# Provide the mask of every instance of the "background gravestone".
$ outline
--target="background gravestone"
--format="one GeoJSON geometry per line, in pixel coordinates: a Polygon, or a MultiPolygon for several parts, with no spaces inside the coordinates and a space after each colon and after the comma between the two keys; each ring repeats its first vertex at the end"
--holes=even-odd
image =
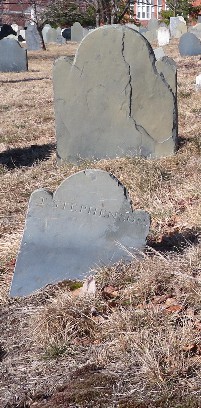
{"type": "Polygon", "coordinates": [[[60,27],[57,27],[56,32],[57,35],[56,40],[57,44],[65,44],[66,42],[66,41],[62,35],[61,31],[62,31],[60,27]]]}
{"type": "Polygon", "coordinates": [[[5,38],[0,41],[0,72],[16,72],[27,71],[28,69],[27,51],[23,48],[20,45],[16,40],[12,39],[5,38]]]}
{"type": "Polygon", "coordinates": [[[194,56],[201,55],[201,41],[192,33],[186,33],[182,35],[179,42],[179,51],[181,56],[194,56]]]}
{"type": "Polygon", "coordinates": [[[80,45],[73,63],[69,57],[63,57],[57,60],[53,69],[53,79],[56,123],[57,153],[60,159],[76,163],[81,159],[94,159],[141,155],[155,157],[167,156],[174,152],[177,135],[177,128],[175,106],[175,97],[167,83],[157,72],[154,53],[150,45],[141,34],[124,26],[104,26],[94,30],[86,36],[80,45]],[[69,104],[69,94],[71,98],[69,104]],[[131,49],[135,50],[134,54],[131,49]]]}
{"type": "Polygon", "coordinates": [[[56,43],[57,41],[57,33],[56,29],[55,29],[51,27],[50,27],[46,34],[47,43],[56,43]]]}
{"type": "Polygon", "coordinates": [[[75,22],[71,28],[71,41],[77,42],[81,42],[83,38],[87,35],[89,31],[87,29],[83,28],[79,22],[75,22]]]}
{"type": "Polygon", "coordinates": [[[162,46],[169,44],[170,38],[170,33],[168,28],[166,27],[159,27],[159,28],[157,32],[158,45],[161,47],[162,46]]]}
{"type": "Polygon", "coordinates": [[[128,24],[124,24],[129,28],[134,29],[134,30],[139,31],[139,27],[136,25],[132,23],[126,23],[128,24]]]}
{"type": "Polygon", "coordinates": [[[115,178],[107,172],[100,170],[86,170],[71,176],[62,183],[53,195],[44,189],[38,190],[31,195],[23,238],[17,260],[10,295],[15,296],[25,296],[46,285],[67,279],[82,279],[91,272],[91,268],[108,265],[121,260],[131,260],[132,256],[127,251],[136,255],[136,250],[143,250],[150,225],[150,217],[145,211],[137,210],[133,211],[124,186],[115,178]]]}
{"type": "Polygon", "coordinates": [[[183,17],[182,16],[178,16],[176,17],[170,17],[170,29],[171,37],[175,37],[176,34],[177,36],[177,27],[182,23],[186,25],[186,23],[183,17]]]}
{"type": "Polygon", "coordinates": [[[46,44],[47,42],[47,33],[51,27],[49,24],[47,24],[43,27],[42,31],[43,39],[46,44]]]}
{"type": "Polygon", "coordinates": [[[31,51],[32,50],[40,50],[41,48],[41,41],[40,36],[35,25],[33,24],[29,24],[25,32],[25,36],[27,49],[31,51]]]}
{"type": "Polygon", "coordinates": [[[195,36],[201,40],[201,23],[198,24],[194,26],[189,28],[188,32],[190,32],[194,34],[195,36]]]}
{"type": "Polygon", "coordinates": [[[181,22],[176,26],[174,34],[175,39],[176,38],[180,38],[183,34],[187,32],[187,28],[186,23],[182,22],[181,22]]]}

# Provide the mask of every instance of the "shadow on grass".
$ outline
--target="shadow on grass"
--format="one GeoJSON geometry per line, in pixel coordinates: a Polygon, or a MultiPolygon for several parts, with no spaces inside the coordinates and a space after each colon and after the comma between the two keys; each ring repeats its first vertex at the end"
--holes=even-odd
{"type": "Polygon", "coordinates": [[[36,163],[40,161],[48,160],[52,152],[56,149],[56,145],[52,143],[53,144],[49,143],[50,144],[38,145],[31,145],[30,147],[22,148],[16,148],[7,150],[4,152],[0,153],[0,165],[6,166],[5,167],[9,170],[11,170],[15,168],[25,167],[29,167],[36,163]]]}
{"type": "Polygon", "coordinates": [[[183,233],[177,232],[173,232],[167,235],[163,236],[161,241],[159,242],[154,242],[152,239],[148,240],[147,245],[152,248],[158,251],[163,252],[174,252],[181,253],[188,247],[192,245],[198,245],[199,243],[199,238],[201,235],[201,229],[199,228],[194,228],[190,229],[190,228],[182,232],[183,233]]]}
{"type": "Polygon", "coordinates": [[[41,77],[37,78],[27,78],[16,80],[8,80],[0,81],[5,84],[10,83],[16,83],[27,82],[34,81],[43,80],[48,79],[46,80],[51,80],[51,78],[49,77],[41,77]]]}

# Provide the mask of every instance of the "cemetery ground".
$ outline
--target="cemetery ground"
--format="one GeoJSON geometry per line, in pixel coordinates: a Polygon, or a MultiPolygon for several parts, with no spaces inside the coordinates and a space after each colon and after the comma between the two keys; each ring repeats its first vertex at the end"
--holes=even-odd
{"type": "Polygon", "coordinates": [[[201,189],[201,92],[195,91],[195,78],[201,71],[201,57],[179,57],[176,39],[170,45],[164,47],[166,54],[175,59],[178,67],[179,144],[177,153],[173,156],[157,160],[127,157],[119,159],[84,162],[77,166],[66,164],[59,167],[56,162],[52,79],[52,66],[54,59],[61,55],[74,55],[77,45],[49,46],[46,52],[29,52],[29,72],[0,74],[1,85],[0,154],[0,300],[1,304],[0,325],[0,406],[9,408],[38,407],[125,407],[143,408],[154,407],[201,408],[201,254],[199,239],[201,227],[200,193],[201,189]],[[122,263],[101,268],[97,266],[95,278],[97,292],[92,296],[81,296],[78,282],[65,282],[47,287],[28,297],[9,299],[9,291],[16,257],[22,235],[29,197],[35,189],[44,187],[53,192],[67,176],[86,168],[96,168],[110,171],[127,187],[134,208],[147,210],[151,216],[152,221],[145,254],[126,265],[122,263]]]}

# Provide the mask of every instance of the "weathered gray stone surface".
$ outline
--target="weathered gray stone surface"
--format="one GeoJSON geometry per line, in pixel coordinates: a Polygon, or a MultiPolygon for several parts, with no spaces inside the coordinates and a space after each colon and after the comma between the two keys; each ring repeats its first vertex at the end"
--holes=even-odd
{"type": "Polygon", "coordinates": [[[186,26],[186,22],[184,18],[182,17],[184,16],[178,16],[176,17],[170,17],[170,26],[169,26],[171,37],[175,37],[177,30],[178,25],[181,23],[185,24],[186,26]]]}
{"type": "Polygon", "coordinates": [[[192,56],[201,55],[201,41],[192,33],[186,33],[182,35],[179,42],[179,51],[181,56],[192,56]]]}
{"type": "Polygon", "coordinates": [[[158,48],[153,49],[155,56],[156,60],[162,59],[165,55],[165,53],[162,47],[158,47],[158,48]]]}
{"type": "Polygon", "coordinates": [[[47,24],[43,27],[42,31],[43,39],[45,43],[49,42],[47,40],[47,34],[49,30],[51,27],[49,24],[47,24]]]}
{"type": "Polygon", "coordinates": [[[199,15],[198,18],[198,23],[201,23],[201,15],[199,15]]]}
{"type": "Polygon", "coordinates": [[[61,32],[61,28],[59,27],[57,27],[56,31],[57,35],[56,42],[59,44],[65,44],[66,42],[66,41],[62,35],[61,32]]]}
{"type": "Polygon", "coordinates": [[[75,22],[71,28],[71,41],[77,42],[81,42],[83,38],[87,35],[89,31],[85,28],[83,28],[79,22],[75,22]]]}
{"type": "Polygon", "coordinates": [[[148,31],[140,33],[145,37],[143,38],[146,38],[149,43],[151,43],[155,41],[157,37],[157,31],[155,31],[151,30],[153,31],[148,31]]]}
{"type": "Polygon", "coordinates": [[[26,45],[28,50],[33,50],[33,51],[42,49],[41,48],[41,40],[39,34],[35,25],[33,24],[29,24],[25,32],[26,45]]]}
{"type": "Polygon", "coordinates": [[[132,23],[128,23],[124,25],[126,25],[126,27],[133,29],[137,31],[139,31],[139,26],[136,25],[132,23]]]}
{"type": "Polygon", "coordinates": [[[155,40],[157,37],[157,31],[159,27],[159,23],[157,19],[155,18],[151,18],[148,22],[148,23],[147,27],[149,32],[150,30],[153,34],[155,40]]]}
{"type": "Polygon", "coordinates": [[[182,22],[181,22],[176,26],[175,30],[174,35],[175,38],[179,38],[184,34],[187,32],[187,28],[186,23],[182,22]]]}
{"type": "Polygon", "coordinates": [[[50,27],[48,31],[47,32],[46,37],[47,39],[47,43],[57,43],[57,33],[56,29],[55,29],[51,27],[50,27]]]}
{"type": "Polygon", "coordinates": [[[197,76],[196,77],[196,90],[201,90],[201,74],[197,76]]]}
{"type": "Polygon", "coordinates": [[[44,189],[38,190],[31,195],[23,238],[17,260],[10,295],[15,296],[25,296],[49,284],[68,279],[82,279],[91,272],[91,268],[109,265],[122,259],[126,261],[131,260],[131,256],[127,251],[136,254],[136,250],[142,250],[149,230],[150,220],[148,213],[140,210],[132,211],[131,204],[124,186],[115,178],[107,172],[100,170],[86,170],[78,173],[66,179],[59,187],[53,195],[44,189]]]}
{"type": "Polygon", "coordinates": [[[5,38],[1,40],[0,41],[0,72],[16,72],[27,71],[28,69],[27,51],[23,48],[20,45],[17,40],[5,38]]]}
{"type": "Polygon", "coordinates": [[[170,38],[170,33],[168,28],[163,26],[162,27],[160,26],[157,32],[158,45],[161,47],[162,46],[169,44],[170,38]]]}
{"type": "Polygon", "coordinates": [[[171,88],[171,89],[175,96],[175,99],[177,99],[177,68],[176,64],[174,60],[166,56],[165,56],[157,61],[156,62],[156,67],[159,73],[164,76],[164,78],[171,88]]]}
{"type": "Polygon", "coordinates": [[[141,34],[124,26],[108,26],[93,30],[81,43],[73,63],[67,56],[57,60],[54,66],[53,73],[56,125],[57,147],[57,154],[60,159],[77,163],[80,159],[93,158],[97,159],[139,155],[157,157],[170,155],[174,152],[175,146],[177,124],[175,122],[175,97],[164,80],[156,70],[154,53],[151,47],[141,34]],[[132,46],[135,52],[130,52],[132,46]]]}
{"type": "Polygon", "coordinates": [[[189,28],[188,32],[190,32],[194,34],[195,36],[201,40],[201,23],[198,24],[194,26],[189,28]]]}

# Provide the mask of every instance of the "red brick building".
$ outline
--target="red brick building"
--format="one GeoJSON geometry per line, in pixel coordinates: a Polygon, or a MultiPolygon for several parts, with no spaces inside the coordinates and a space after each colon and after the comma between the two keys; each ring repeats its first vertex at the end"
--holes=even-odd
{"type": "MultiPolygon", "coordinates": [[[[12,24],[16,23],[20,26],[24,26],[26,23],[26,21],[30,19],[31,14],[32,4],[33,2],[30,0],[4,0],[2,1],[0,0],[0,24],[12,24]]],[[[37,3],[39,7],[43,7],[47,5],[48,4],[50,0],[38,0],[37,3]]]]}

